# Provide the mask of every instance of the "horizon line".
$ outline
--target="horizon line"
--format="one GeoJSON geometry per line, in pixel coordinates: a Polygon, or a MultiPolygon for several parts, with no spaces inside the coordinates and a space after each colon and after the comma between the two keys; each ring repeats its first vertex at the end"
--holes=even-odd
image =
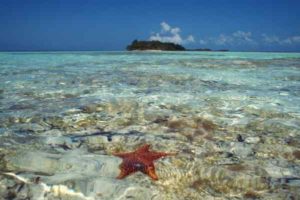
{"type": "MultiPolygon", "coordinates": [[[[18,52],[147,52],[147,50],[143,51],[143,50],[132,51],[124,50],[0,50],[1,53],[18,52]]],[[[257,51],[245,50],[234,50],[222,51],[218,50],[204,51],[188,51],[194,49],[188,49],[184,51],[159,51],[162,52],[221,52],[225,53],[236,52],[243,52],[248,53],[246,52],[252,53],[250,52],[257,53],[296,53],[300,53],[300,49],[299,51],[284,51],[280,50],[276,51],[277,50],[273,51],[265,50],[267,51],[261,50],[257,51]]]]}

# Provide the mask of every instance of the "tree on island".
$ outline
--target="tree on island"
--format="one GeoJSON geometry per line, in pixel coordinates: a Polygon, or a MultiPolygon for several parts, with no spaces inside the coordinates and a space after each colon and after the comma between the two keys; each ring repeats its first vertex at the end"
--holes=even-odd
{"type": "Polygon", "coordinates": [[[182,46],[181,45],[169,42],[153,41],[139,41],[136,39],[129,45],[128,45],[126,49],[129,51],[136,50],[152,50],[171,51],[228,51],[227,49],[217,50],[212,50],[208,48],[189,49],[186,49],[182,46]]]}
{"type": "Polygon", "coordinates": [[[184,51],[185,49],[184,47],[178,44],[176,44],[169,42],[151,41],[141,41],[135,40],[129,45],[128,45],[126,49],[130,51],[135,50],[155,50],[172,51],[184,51]]]}

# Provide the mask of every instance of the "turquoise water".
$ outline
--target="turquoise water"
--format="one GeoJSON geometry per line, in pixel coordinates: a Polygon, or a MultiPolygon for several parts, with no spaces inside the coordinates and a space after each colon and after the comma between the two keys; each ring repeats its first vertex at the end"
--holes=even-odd
{"type": "MultiPolygon", "coordinates": [[[[82,195],[82,199],[121,199],[131,189],[144,192],[132,192],[132,198],[172,199],[245,198],[252,195],[265,199],[274,199],[299,198],[300,152],[300,53],[197,52],[22,52],[16,53],[2,52],[0,56],[0,153],[0,170],[13,172],[30,180],[37,176],[41,177],[41,181],[50,187],[54,185],[63,185],[82,195]],[[146,143],[150,143],[155,151],[178,152],[178,156],[161,159],[156,162],[159,181],[154,182],[139,172],[121,181],[114,178],[118,173],[118,159],[111,155],[113,152],[133,150],[146,143]],[[101,169],[101,163],[113,163],[107,167],[116,171],[112,172],[101,169]],[[111,187],[102,190],[95,186],[100,183],[111,187]],[[81,165],[80,160],[84,158],[92,165],[81,165]],[[91,170],[82,176],[82,170],[87,168],[91,170]],[[70,168],[66,167],[64,161],[69,159],[70,168]],[[62,163],[51,160],[56,156],[62,163]],[[92,163],[98,163],[96,168],[92,163]],[[24,161],[24,157],[31,161],[24,161]]],[[[2,180],[1,185],[13,184],[2,180]]]]}

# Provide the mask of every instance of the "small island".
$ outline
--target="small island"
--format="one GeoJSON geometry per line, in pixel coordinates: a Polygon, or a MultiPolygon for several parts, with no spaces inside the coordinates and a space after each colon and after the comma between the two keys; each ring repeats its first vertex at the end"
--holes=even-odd
{"type": "Polygon", "coordinates": [[[128,45],[126,49],[129,51],[143,51],[147,50],[162,51],[230,51],[226,49],[218,50],[214,50],[207,48],[190,49],[186,49],[186,48],[178,44],[173,43],[169,42],[153,41],[141,41],[135,40],[129,45],[128,45]]]}
{"type": "Polygon", "coordinates": [[[137,50],[153,50],[170,51],[185,51],[186,49],[182,46],[178,44],[176,44],[169,42],[151,41],[141,41],[135,40],[130,44],[132,45],[128,45],[126,49],[130,51],[137,50]]]}

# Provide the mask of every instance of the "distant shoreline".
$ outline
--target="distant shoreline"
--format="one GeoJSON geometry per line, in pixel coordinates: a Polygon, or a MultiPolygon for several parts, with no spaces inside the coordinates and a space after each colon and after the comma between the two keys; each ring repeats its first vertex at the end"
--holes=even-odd
{"type": "MultiPolygon", "coordinates": [[[[11,53],[32,52],[130,52],[130,51],[124,50],[0,50],[0,53],[11,53]]],[[[227,52],[223,52],[224,53],[235,53],[239,52],[246,53],[300,53],[300,51],[243,51],[231,50],[227,52]]],[[[177,52],[213,52],[221,52],[223,51],[174,51],[177,52]]],[[[141,51],[136,50],[138,51],[132,51],[133,52],[147,52],[145,51],[139,50],[141,51]]],[[[173,51],[156,51],[159,52],[175,52],[173,51]]]]}
{"type": "Polygon", "coordinates": [[[227,49],[219,49],[215,50],[208,48],[202,48],[188,49],[181,45],[176,43],[168,42],[164,42],[157,40],[135,40],[125,48],[127,49],[125,50],[132,51],[176,51],[194,51],[209,52],[214,51],[221,52],[225,52],[230,51],[227,49]]]}

